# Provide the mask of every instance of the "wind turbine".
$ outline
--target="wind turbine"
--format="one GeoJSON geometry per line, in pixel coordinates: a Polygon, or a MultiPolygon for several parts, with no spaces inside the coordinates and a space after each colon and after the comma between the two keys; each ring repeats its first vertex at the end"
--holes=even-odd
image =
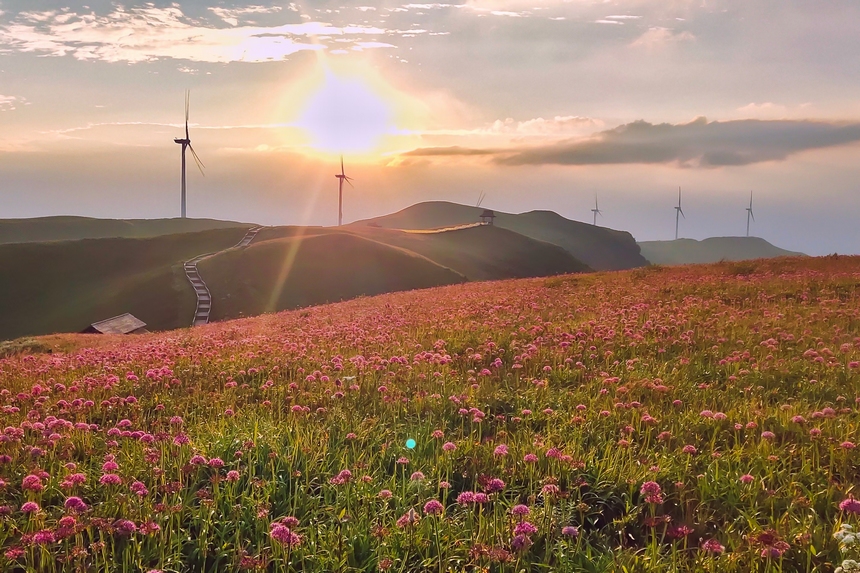
{"type": "Polygon", "coordinates": [[[174,143],[182,145],[182,153],[181,192],[181,217],[186,219],[186,148],[190,149],[192,155],[201,173],[205,176],[203,169],[204,166],[191,145],[188,125],[189,119],[190,91],[186,89],[185,100],[185,138],[174,138],[174,143]]]}
{"type": "Polygon", "coordinates": [[[482,191],[481,190],[478,201],[476,203],[476,208],[481,206],[482,203],[486,196],[484,192],[482,191]]]}
{"type": "Polygon", "coordinates": [[[342,198],[343,184],[345,180],[351,187],[355,187],[351,184],[352,179],[345,175],[343,160],[343,158],[341,155],[341,174],[336,174],[335,177],[339,179],[339,205],[338,226],[342,226],[342,198]]]}
{"type": "Polygon", "coordinates": [[[750,197],[750,202],[748,208],[746,208],[747,214],[747,227],[746,236],[749,237],[750,235],[750,219],[755,222],[752,205],[753,201],[753,193],[751,190],[750,197]]]}
{"type": "Polygon", "coordinates": [[[676,225],[675,240],[679,239],[678,238],[679,226],[679,217],[685,217],[682,210],[681,205],[681,189],[679,185],[679,196],[678,205],[679,206],[675,207],[676,213],[676,225]]]}
{"type": "Polygon", "coordinates": [[[593,214],[593,225],[597,226],[596,225],[596,220],[598,215],[602,216],[602,212],[599,210],[597,197],[595,194],[595,208],[591,210],[593,214]]]}

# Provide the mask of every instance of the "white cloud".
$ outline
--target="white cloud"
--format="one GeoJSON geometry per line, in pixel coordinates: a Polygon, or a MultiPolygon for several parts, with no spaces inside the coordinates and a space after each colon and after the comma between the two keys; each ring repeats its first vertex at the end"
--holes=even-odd
{"type": "Polygon", "coordinates": [[[11,111],[15,110],[20,105],[29,105],[25,98],[14,96],[9,96],[0,94],[0,112],[11,111]]]}
{"type": "Polygon", "coordinates": [[[686,31],[681,32],[677,32],[671,29],[662,27],[651,27],[644,33],[631,43],[631,47],[648,48],[654,48],[675,43],[694,40],[695,36],[691,33],[686,31]]]}
{"type": "MultiPolygon", "coordinates": [[[[279,60],[297,52],[326,49],[326,45],[317,40],[317,36],[353,37],[358,44],[367,37],[385,35],[387,30],[371,26],[349,25],[340,27],[320,22],[307,22],[266,27],[236,25],[231,28],[216,28],[188,19],[175,4],[168,8],[147,7],[126,9],[118,6],[108,15],[58,13],[54,11],[22,14],[14,21],[0,28],[0,48],[58,56],[70,55],[80,60],[97,60],[109,62],[139,62],[167,58],[200,62],[223,63],[239,61],[260,62],[279,60]]],[[[244,13],[260,13],[261,7],[244,8],[244,13]]],[[[219,16],[230,19],[235,17],[223,12],[219,16]]],[[[361,49],[375,47],[365,41],[361,49]]]]}
{"type": "Polygon", "coordinates": [[[602,24],[606,24],[623,25],[623,22],[617,20],[613,20],[599,19],[601,20],[596,20],[595,23],[602,24]]]}
{"type": "Polygon", "coordinates": [[[268,7],[254,5],[246,7],[230,9],[214,7],[209,7],[210,12],[211,11],[225,22],[233,26],[237,26],[239,17],[248,14],[266,14],[279,12],[282,8],[279,6],[268,7]]]}

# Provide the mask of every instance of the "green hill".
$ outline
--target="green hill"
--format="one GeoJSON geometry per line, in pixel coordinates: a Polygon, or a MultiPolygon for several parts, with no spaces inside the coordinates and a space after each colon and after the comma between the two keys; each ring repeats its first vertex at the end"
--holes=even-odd
{"type": "Polygon", "coordinates": [[[466,282],[465,277],[424,257],[403,249],[349,233],[326,231],[322,233],[300,236],[294,228],[290,236],[253,243],[245,249],[224,252],[200,261],[198,268],[213,297],[212,321],[338,301],[361,296],[466,282]]]}
{"type": "Polygon", "coordinates": [[[748,260],[789,256],[806,256],[802,253],[789,251],[777,247],[763,239],[755,237],[714,237],[700,241],[692,239],[680,239],[672,241],[647,241],[639,243],[643,255],[650,262],[654,264],[671,265],[718,262],[722,260],[733,261],[748,260]]]}
{"type": "Polygon", "coordinates": [[[60,332],[77,332],[96,321],[129,312],[146,322],[150,329],[168,329],[189,325],[196,303],[193,291],[185,278],[182,262],[202,253],[217,251],[235,245],[245,233],[245,228],[230,228],[141,239],[96,239],[0,245],[0,339],[60,332]]]}
{"type": "MultiPolygon", "coordinates": [[[[507,229],[537,240],[554,244],[563,248],[575,258],[596,270],[618,270],[644,266],[648,262],[640,253],[638,245],[629,233],[569,220],[551,211],[535,211],[519,214],[512,214],[496,211],[495,226],[507,229]]],[[[393,214],[352,223],[351,227],[376,227],[400,229],[428,229],[448,227],[477,222],[483,209],[454,203],[435,201],[417,204],[393,214]]]]}
{"type": "Polygon", "coordinates": [[[411,233],[395,230],[369,227],[356,228],[356,232],[384,243],[404,248],[424,256],[465,276],[470,280],[493,280],[553,275],[564,273],[586,272],[591,269],[562,248],[553,244],[537,240],[497,226],[480,226],[437,233],[411,233]]]}
{"type": "Polygon", "coordinates": [[[146,219],[130,220],[104,219],[70,216],[53,216],[49,217],[18,219],[0,219],[0,244],[107,238],[144,238],[181,233],[197,232],[206,230],[238,227],[249,228],[250,224],[208,219],[146,219]]]}

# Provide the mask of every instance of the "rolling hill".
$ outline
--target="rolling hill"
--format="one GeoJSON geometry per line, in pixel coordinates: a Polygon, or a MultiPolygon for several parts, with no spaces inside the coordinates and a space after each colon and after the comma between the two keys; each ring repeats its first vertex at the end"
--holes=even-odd
{"type": "Polygon", "coordinates": [[[47,217],[20,219],[0,219],[0,244],[107,238],[144,238],[181,233],[185,233],[236,227],[249,228],[250,224],[208,219],[133,219],[129,220],[105,219],[71,216],[54,216],[47,217]]]}
{"type": "Polygon", "coordinates": [[[218,320],[343,300],[359,296],[453,284],[466,281],[532,277],[587,271],[588,267],[557,246],[534,240],[505,229],[484,226],[439,233],[416,234],[393,230],[371,228],[343,230],[320,228],[269,228],[260,233],[259,240],[245,249],[220,253],[199,262],[198,268],[213,296],[212,318],[218,320]]]}
{"type": "Polygon", "coordinates": [[[189,325],[195,306],[195,298],[182,269],[182,262],[196,255],[228,248],[237,243],[245,233],[245,228],[228,228],[142,239],[93,239],[0,245],[0,339],[61,332],[77,332],[95,321],[130,312],[156,330],[176,328],[189,325]]]}
{"type": "MultiPolygon", "coordinates": [[[[510,230],[533,239],[554,244],[568,251],[572,256],[595,270],[618,270],[645,266],[648,262],[640,253],[639,247],[629,233],[569,220],[551,211],[535,211],[519,214],[510,214],[496,211],[495,226],[510,230]]],[[[399,229],[431,229],[448,227],[477,222],[483,209],[449,202],[434,201],[417,204],[390,215],[354,222],[350,227],[377,227],[399,229]]]]}
{"type": "Polygon", "coordinates": [[[723,260],[732,261],[748,260],[789,256],[806,256],[802,253],[788,251],[777,247],[763,239],[755,237],[714,237],[700,241],[692,239],[680,239],[672,241],[647,241],[639,243],[643,256],[652,264],[671,265],[703,263],[711,263],[723,260]]]}
{"type": "Polygon", "coordinates": [[[326,231],[322,233],[273,239],[253,244],[244,249],[220,253],[200,261],[198,268],[213,296],[212,319],[219,320],[344,300],[360,296],[454,284],[467,281],[465,277],[424,257],[403,249],[352,234],[326,231]]]}

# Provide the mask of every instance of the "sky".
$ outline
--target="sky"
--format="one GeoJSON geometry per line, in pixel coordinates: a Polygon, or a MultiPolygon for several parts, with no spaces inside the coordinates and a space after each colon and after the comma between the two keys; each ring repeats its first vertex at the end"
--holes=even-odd
{"type": "Polygon", "coordinates": [[[804,1],[786,0],[454,0],[450,3],[356,2],[319,0],[314,2],[171,2],[0,0],[0,218],[70,215],[116,218],[158,218],[179,216],[181,147],[172,138],[184,136],[185,92],[190,89],[190,138],[204,166],[202,174],[188,157],[188,215],[269,224],[334,225],[337,221],[337,174],[341,155],[354,186],[344,188],[345,222],[391,213],[420,201],[441,200],[472,204],[485,192],[483,206],[505,212],[549,210],[589,223],[596,198],[602,213],[598,224],[631,232],[637,240],[673,239],[679,186],[684,214],[679,235],[698,239],[745,234],[751,192],[755,218],[750,232],[786,249],[815,254],[860,254],[860,4],[855,0],[804,1]]]}

